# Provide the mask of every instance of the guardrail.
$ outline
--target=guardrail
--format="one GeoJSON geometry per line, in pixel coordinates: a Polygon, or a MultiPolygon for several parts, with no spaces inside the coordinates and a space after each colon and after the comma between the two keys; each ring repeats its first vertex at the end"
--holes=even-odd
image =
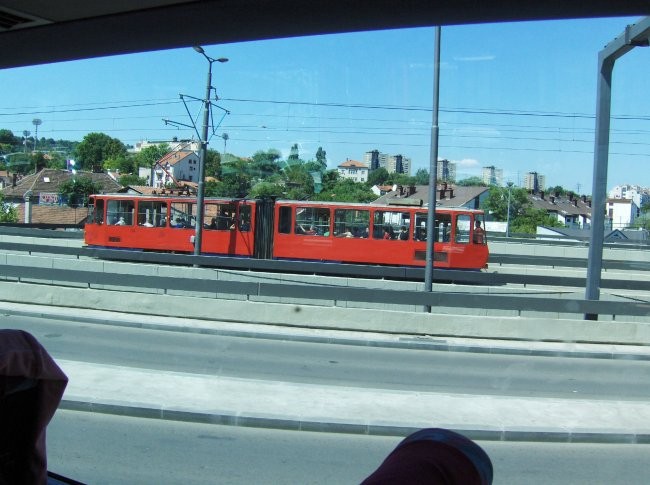
{"type": "Polygon", "coordinates": [[[35,279],[41,284],[46,281],[58,287],[62,282],[72,284],[82,284],[88,288],[105,286],[154,289],[166,292],[171,290],[207,294],[233,294],[251,297],[267,297],[318,300],[342,301],[439,307],[473,308],[548,313],[551,308],[553,313],[602,315],[649,316],[650,312],[650,303],[634,301],[615,302],[490,294],[475,295],[464,292],[427,292],[411,290],[398,290],[375,288],[362,288],[346,286],[332,286],[317,284],[296,284],[241,281],[228,281],[181,277],[169,277],[73,270],[37,267],[6,265],[0,266],[3,277],[33,284],[35,279]]]}
{"type": "MultiPolygon", "coordinates": [[[[424,268],[362,265],[305,261],[265,260],[219,256],[202,256],[91,248],[0,242],[0,251],[16,251],[31,254],[53,254],[128,262],[208,267],[238,270],[334,276],[414,281],[424,281],[424,268]]],[[[434,270],[433,275],[433,282],[472,285],[504,285],[509,284],[560,287],[585,288],[587,278],[549,275],[506,274],[456,270],[434,270]]],[[[567,267],[578,267],[582,260],[575,258],[557,258],[496,255],[495,260],[512,261],[507,264],[523,264],[533,262],[544,265],[562,266],[559,260],[567,260],[567,267]]],[[[605,289],[650,291],[650,280],[602,279],[600,287],[605,289]]],[[[607,261],[605,268],[634,269],[629,261],[607,261]]],[[[642,265],[644,269],[648,267],[648,263],[632,263],[642,265]]]]}

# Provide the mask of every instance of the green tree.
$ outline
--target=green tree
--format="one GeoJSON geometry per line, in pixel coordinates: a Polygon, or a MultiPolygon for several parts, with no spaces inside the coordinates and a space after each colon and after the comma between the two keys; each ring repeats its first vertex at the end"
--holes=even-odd
{"type": "Polygon", "coordinates": [[[205,166],[204,171],[205,177],[209,177],[220,178],[222,171],[222,164],[221,155],[218,151],[211,149],[206,150],[205,166]]]}
{"type": "Polygon", "coordinates": [[[136,168],[143,167],[151,168],[154,164],[154,163],[162,158],[172,150],[167,143],[159,145],[149,145],[133,156],[133,164],[136,168]]]}
{"type": "Polygon", "coordinates": [[[16,207],[12,204],[6,203],[4,198],[4,194],[0,191],[0,223],[18,223],[18,216],[16,207]]]}
{"type": "Polygon", "coordinates": [[[429,181],[429,171],[423,168],[419,168],[421,169],[418,169],[415,175],[415,181],[416,185],[428,185],[429,181]]]}
{"type": "Polygon", "coordinates": [[[103,133],[88,133],[75,149],[75,157],[80,164],[80,168],[97,172],[102,170],[104,161],[112,158],[116,159],[122,156],[127,156],[127,151],[125,145],[119,140],[111,137],[103,133]]]}
{"type": "Polygon", "coordinates": [[[86,176],[87,177],[78,177],[70,179],[59,185],[59,193],[67,202],[68,206],[72,207],[87,206],[88,196],[101,191],[101,187],[98,183],[93,182],[91,178],[86,176]]]}
{"type": "Polygon", "coordinates": [[[147,179],[143,177],[139,177],[138,175],[134,174],[126,174],[119,177],[119,184],[125,187],[128,186],[143,186],[147,185],[147,179]]]}
{"type": "Polygon", "coordinates": [[[350,179],[341,179],[334,185],[323,190],[311,198],[312,200],[346,202],[360,202],[364,203],[374,201],[377,197],[365,183],[357,183],[350,179]]]}
{"type": "Polygon", "coordinates": [[[371,186],[378,185],[385,185],[389,178],[389,173],[383,166],[374,170],[370,171],[368,176],[367,185],[371,186]]]}
{"type": "Polygon", "coordinates": [[[21,143],[21,139],[15,136],[11,130],[5,129],[0,129],[0,153],[9,153],[15,150],[19,147],[21,143]]]}
{"type": "Polygon", "coordinates": [[[275,182],[263,181],[253,186],[251,190],[250,197],[254,198],[275,197],[285,197],[285,188],[284,184],[275,182]]]}
{"type": "Polygon", "coordinates": [[[563,225],[555,218],[542,209],[537,209],[530,207],[525,207],[522,212],[522,213],[511,219],[510,229],[510,233],[519,233],[536,234],[538,226],[557,227],[562,227],[563,225]]]}
{"type": "MultiPolygon", "coordinates": [[[[508,218],[508,198],[509,200],[508,188],[495,186],[491,186],[487,197],[482,204],[482,208],[491,215],[494,220],[501,221],[506,221],[508,218]]],[[[524,209],[530,205],[527,193],[525,189],[512,187],[510,194],[510,218],[511,222],[518,216],[524,214],[524,209]]]]}
{"type": "Polygon", "coordinates": [[[279,162],[281,156],[280,152],[274,149],[271,149],[267,151],[258,151],[254,153],[252,157],[251,168],[252,175],[261,180],[272,176],[281,172],[279,162]]]}
{"type": "Polygon", "coordinates": [[[326,151],[321,147],[319,147],[316,153],[316,161],[321,167],[321,171],[325,171],[327,168],[327,164],[326,151]]]}
{"type": "Polygon", "coordinates": [[[290,155],[288,156],[288,160],[293,161],[297,161],[300,159],[299,154],[299,148],[297,143],[293,145],[292,146],[290,150],[290,155]]]}
{"type": "Polygon", "coordinates": [[[102,167],[106,170],[118,171],[123,174],[129,174],[134,173],[137,169],[134,163],[134,158],[124,155],[120,155],[116,157],[111,157],[105,160],[102,167]]]}
{"type": "Polygon", "coordinates": [[[472,176],[464,179],[462,179],[456,182],[456,185],[461,186],[487,186],[480,177],[476,176],[472,176]]]}

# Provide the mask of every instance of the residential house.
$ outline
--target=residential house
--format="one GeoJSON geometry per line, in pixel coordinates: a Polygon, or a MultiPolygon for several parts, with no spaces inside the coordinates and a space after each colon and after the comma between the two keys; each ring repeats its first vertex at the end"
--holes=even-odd
{"type": "Polygon", "coordinates": [[[529,195],[529,200],[534,208],[543,210],[555,218],[566,227],[579,229],[584,228],[589,228],[591,223],[591,200],[586,198],[586,196],[579,197],[573,193],[566,196],[562,196],[558,193],[548,194],[543,191],[538,192],[534,192],[529,195]]]}
{"type": "MultiPolygon", "coordinates": [[[[436,205],[440,207],[461,207],[471,209],[479,209],[483,201],[488,195],[489,191],[489,187],[466,186],[453,186],[447,183],[443,183],[437,186],[435,197],[436,197],[436,205]]],[[[429,192],[429,185],[420,185],[404,186],[398,185],[396,189],[389,192],[375,200],[372,204],[405,205],[416,205],[425,207],[428,206],[429,192]]]]}
{"type": "Polygon", "coordinates": [[[368,174],[369,170],[367,164],[357,161],[352,160],[348,160],[338,165],[337,169],[338,169],[339,176],[345,179],[349,179],[355,182],[364,182],[368,180],[368,174]]]}
{"type": "Polygon", "coordinates": [[[147,178],[151,186],[156,187],[164,187],[169,184],[176,185],[179,181],[195,182],[199,182],[199,163],[200,157],[196,152],[189,150],[180,150],[170,152],[156,162],[150,171],[147,178]]]}
{"type": "Polygon", "coordinates": [[[374,185],[371,189],[372,192],[379,197],[384,195],[392,191],[398,190],[397,189],[398,185],[394,184],[395,185],[374,185]]]}
{"type": "Polygon", "coordinates": [[[610,229],[621,229],[629,227],[639,215],[640,209],[632,199],[613,199],[609,198],[606,203],[606,222],[609,226],[610,229]]]}
{"type": "MultiPolygon", "coordinates": [[[[552,236],[547,238],[557,239],[565,241],[586,241],[590,240],[591,234],[591,229],[563,228],[541,226],[537,228],[537,235],[538,239],[545,239],[545,236],[552,236]]],[[[608,243],[625,242],[630,242],[637,243],[650,240],[649,234],[647,230],[631,229],[606,229],[604,236],[604,242],[608,243]]]]}
{"type": "Polygon", "coordinates": [[[56,224],[77,223],[86,218],[86,207],[73,208],[68,206],[66,201],[59,194],[59,186],[69,180],[84,177],[89,178],[100,187],[100,192],[105,193],[115,192],[122,186],[106,173],[99,173],[79,171],[75,174],[66,170],[45,168],[35,174],[30,174],[23,177],[14,184],[6,186],[2,191],[5,197],[5,202],[12,203],[17,209],[19,216],[19,222],[32,223],[52,223],[56,224]]]}
{"type": "Polygon", "coordinates": [[[629,199],[633,200],[637,207],[641,208],[643,205],[650,204],[650,189],[642,187],[638,185],[623,184],[615,186],[608,194],[609,198],[614,199],[629,199]]]}

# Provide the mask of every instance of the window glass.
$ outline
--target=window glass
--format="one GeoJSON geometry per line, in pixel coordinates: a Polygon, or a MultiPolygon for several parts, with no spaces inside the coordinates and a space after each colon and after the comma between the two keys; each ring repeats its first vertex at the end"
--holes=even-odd
{"type": "Polygon", "coordinates": [[[475,244],[487,244],[486,232],[484,224],[483,215],[481,214],[476,214],[474,217],[474,221],[473,242],[475,244]]]}
{"type": "Polygon", "coordinates": [[[158,201],[140,201],[138,204],[138,225],[145,227],[165,227],[167,224],[167,203],[158,201]]]}
{"type": "Polygon", "coordinates": [[[196,214],[196,204],[189,202],[172,202],[170,209],[170,217],[169,226],[177,228],[192,228],[195,226],[196,214]]]}
{"type": "MultiPolygon", "coordinates": [[[[451,235],[451,221],[452,223],[451,214],[446,213],[435,212],[435,222],[434,241],[439,242],[449,242],[451,235]]],[[[427,213],[416,213],[416,226],[414,232],[414,236],[415,240],[426,241],[427,233],[427,213]]]]}
{"type": "Polygon", "coordinates": [[[295,233],[301,235],[324,236],[329,236],[330,232],[330,210],[326,208],[300,207],[296,209],[296,216],[295,233]]]}
{"type": "Polygon", "coordinates": [[[348,237],[367,238],[369,234],[369,210],[343,209],[335,209],[334,235],[337,237],[348,237]]]}
{"type": "Polygon", "coordinates": [[[373,228],[373,238],[377,239],[396,240],[406,240],[410,237],[411,217],[409,212],[385,211],[377,211],[374,213],[373,228]]]}
{"type": "Polygon", "coordinates": [[[211,230],[218,230],[222,231],[233,230],[236,228],[236,205],[233,203],[222,203],[220,204],[206,204],[204,215],[204,227],[211,230]]]}
{"type": "Polygon", "coordinates": [[[133,225],[135,206],[134,201],[130,200],[109,200],[107,207],[107,219],[109,225],[133,225]]]}
{"type": "Polygon", "coordinates": [[[456,217],[455,240],[456,243],[469,243],[470,227],[471,219],[469,215],[461,214],[456,217]]]}
{"type": "Polygon", "coordinates": [[[250,205],[240,205],[239,210],[239,230],[243,232],[250,231],[251,221],[251,213],[252,209],[250,205]]]}
{"type": "Polygon", "coordinates": [[[104,209],[105,205],[103,199],[99,199],[89,198],[88,214],[88,218],[87,220],[89,224],[103,224],[104,220],[104,209]]]}
{"type": "Polygon", "coordinates": [[[291,220],[292,212],[290,207],[282,206],[284,207],[280,207],[279,215],[278,228],[278,232],[284,234],[291,234],[291,220]]]}

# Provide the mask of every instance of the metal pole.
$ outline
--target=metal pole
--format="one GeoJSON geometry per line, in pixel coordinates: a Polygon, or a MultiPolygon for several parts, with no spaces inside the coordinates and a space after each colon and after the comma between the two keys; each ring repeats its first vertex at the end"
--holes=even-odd
{"type": "MultiPolygon", "coordinates": [[[[650,17],[645,17],[636,24],[631,26],[627,26],[623,33],[599,52],[598,65],[596,119],[593,174],[592,197],[591,239],[589,246],[587,276],[585,296],[585,300],[599,300],[600,290],[605,222],[607,180],[611,103],[611,93],[612,75],[615,61],[635,47],[647,47],[650,43],[650,17]]],[[[587,320],[598,320],[598,314],[587,314],[583,317],[587,320]]]]}
{"type": "Polygon", "coordinates": [[[205,168],[205,161],[207,152],[209,119],[210,105],[211,80],[212,76],[211,73],[213,60],[205,56],[209,62],[209,66],[207,78],[206,93],[204,101],[204,111],[200,152],[199,157],[199,166],[197,194],[197,201],[194,248],[194,255],[201,255],[201,247],[203,223],[204,188],[205,168]]]}
{"type": "Polygon", "coordinates": [[[510,217],[511,197],[511,192],[512,182],[507,182],[508,188],[508,197],[507,216],[506,237],[508,238],[510,234],[509,229],[510,217]]]}
{"type": "MultiPolygon", "coordinates": [[[[432,292],[435,229],[434,231],[437,178],[438,142],[439,134],[439,123],[438,119],[439,105],[440,52],[441,36],[441,26],[435,26],[434,31],[434,65],[433,88],[433,99],[430,160],[429,187],[428,202],[427,225],[427,233],[425,277],[425,291],[432,292]]],[[[425,305],[424,312],[431,312],[431,306],[425,305]]]]}

